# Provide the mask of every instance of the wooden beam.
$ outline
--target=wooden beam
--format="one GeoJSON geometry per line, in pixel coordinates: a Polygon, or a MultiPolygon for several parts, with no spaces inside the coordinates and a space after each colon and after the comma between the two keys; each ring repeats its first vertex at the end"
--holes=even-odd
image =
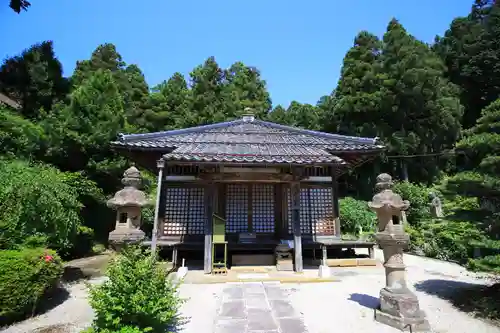
{"type": "Polygon", "coordinates": [[[212,241],[213,225],[212,221],[212,217],[214,210],[213,204],[214,200],[215,191],[215,187],[213,183],[208,183],[205,189],[204,193],[205,213],[206,217],[205,224],[204,249],[204,274],[210,274],[212,270],[212,241]]]}
{"type": "Polygon", "coordinates": [[[162,189],[163,177],[163,172],[165,164],[164,159],[159,159],[157,162],[158,175],[157,184],[157,190],[155,206],[153,226],[152,234],[151,247],[151,252],[154,257],[156,255],[156,251],[158,236],[158,229],[159,221],[160,205],[162,189]]]}
{"type": "Polygon", "coordinates": [[[300,223],[300,182],[296,181],[290,182],[291,202],[292,220],[294,240],[294,251],[295,267],[295,271],[299,273],[303,271],[302,243],[300,223]]]}

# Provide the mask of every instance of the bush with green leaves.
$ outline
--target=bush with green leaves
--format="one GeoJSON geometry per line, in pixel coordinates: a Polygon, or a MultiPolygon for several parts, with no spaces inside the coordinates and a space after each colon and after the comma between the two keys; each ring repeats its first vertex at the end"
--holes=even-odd
{"type": "Polygon", "coordinates": [[[469,259],[467,264],[467,268],[473,271],[479,271],[488,272],[500,275],[500,254],[498,255],[494,255],[486,256],[482,258],[474,259],[469,259]]]}
{"type": "Polygon", "coordinates": [[[95,332],[119,332],[126,327],[137,328],[145,332],[158,333],[173,332],[177,323],[179,309],[182,303],[178,293],[177,286],[167,279],[167,271],[159,266],[157,261],[150,252],[136,246],[128,246],[117,256],[113,260],[109,265],[107,275],[110,279],[99,285],[90,287],[90,304],[94,310],[95,316],[92,328],[95,332]]]}
{"type": "Polygon", "coordinates": [[[32,314],[36,309],[38,303],[44,294],[57,284],[63,272],[63,268],[62,263],[55,251],[49,250],[42,248],[29,248],[31,249],[11,250],[4,250],[0,251],[0,324],[6,324],[13,320],[22,318],[23,316],[32,314]]]}
{"type": "MultiPolygon", "coordinates": [[[[57,250],[64,254],[75,246],[81,225],[81,211],[82,205],[80,199],[83,195],[97,197],[102,197],[101,193],[95,184],[78,173],[61,172],[55,168],[47,165],[29,163],[24,161],[10,160],[0,160],[0,249],[11,249],[23,244],[30,240],[37,239],[36,246],[46,246],[57,250]]],[[[89,235],[82,235],[84,240],[89,235]]]]}
{"type": "Polygon", "coordinates": [[[106,329],[98,331],[97,331],[93,328],[89,328],[81,332],[82,333],[147,333],[152,331],[148,329],[141,329],[137,327],[131,326],[126,326],[124,327],[123,327],[118,330],[110,330],[106,329]]]}
{"type": "Polygon", "coordinates": [[[484,241],[485,236],[473,223],[465,221],[439,220],[430,220],[416,227],[410,226],[407,229],[410,236],[410,249],[416,252],[421,252],[426,256],[445,260],[458,262],[462,264],[467,263],[468,259],[473,256],[475,243],[484,241]]]}
{"type": "Polygon", "coordinates": [[[411,225],[417,225],[422,222],[431,218],[430,211],[430,199],[429,195],[432,191],[439,196],[438,192],[420,184],[416,184],[405,181],[395,182],[393,187],[393,191],[401,196],[404,200],[408,200],[410,202],[410,206],[406,214],[408,223],[411,225]]]}
{"type": "Polygon", "coordinates": [[[342,232],[352,234],[359,235],[360,231],[371,232],[375,230],[376,220],[376,214],[370,210],[366,201],[358,200],[351,197],[341,198],[339,203],[341,224],[342,232]]]}

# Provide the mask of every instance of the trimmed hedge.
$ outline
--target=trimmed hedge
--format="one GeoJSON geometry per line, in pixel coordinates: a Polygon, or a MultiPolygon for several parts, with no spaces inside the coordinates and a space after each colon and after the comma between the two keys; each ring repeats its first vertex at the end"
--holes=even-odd
{"type": "Polygon", "coordinates": [[[5,324],[31,314],[35,311],[41,297],[52,288],[56,286],[63,272],[63,268],[62,263],[58,255],[54,251],[41,248],[33,248],[35,249],[5,250],[0,251],[0,324],[5,324]]]}

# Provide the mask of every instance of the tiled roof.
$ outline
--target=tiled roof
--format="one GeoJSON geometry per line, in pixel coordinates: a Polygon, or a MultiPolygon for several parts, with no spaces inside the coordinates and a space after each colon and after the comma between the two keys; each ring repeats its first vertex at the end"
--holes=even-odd
{"type": "Polygon", "coordinates": [[[4,104],[11,107],[15,109],[20,109],[21,107],[21,105],[15,101],[8,97],[4,94],[0,93],[0,105],[3,104],[4,104]]]}
{"type": "Polygon", "coordinates": [[[384,147],[376,143],[376,139],[345,136],[301,129],[244,117],[243,119],[185,129],[143,134],[120,135],[119,140],[112,143],[113,147],[131,150],[148,150],[163,151],[166,160],[230,162],[302,163],[343,163],[342,159],[336,156],[336,153],[355,152],[368,152],[381,151],[384,147]]]}

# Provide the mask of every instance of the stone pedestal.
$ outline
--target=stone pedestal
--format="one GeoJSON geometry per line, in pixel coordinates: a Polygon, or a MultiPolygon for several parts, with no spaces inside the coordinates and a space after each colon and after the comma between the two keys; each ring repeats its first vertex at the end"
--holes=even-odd
{"type": "Polygon", "coordinates": [[[319,277],[322,278],[327,278],[331,276],[331,271],[329,266],[325,265],[320,265],[319,268],[319,277]]]}
{"type": "Polygon", "coordinates": [[[382,174],[377,177],[377,188],[380,192],[375,195],[369,203],[369,207],[376,212],[378,220],[378,231],[376,235],[377,242],[384,254],[384,265],[386,277],[386,286],[380,290],[380,306],[375,311],[375,319],[380,322],[404,331],[419,332],[426,332],[431,330],[425,314],[420,308],[417,296],[407,287],[403,257],[403,250],[407,248],[409,243],[409,236],[405,232],[401,213],[409,207],[409,202],[404,200],[390,189],[392,185],[392,180],[389,174],[382,174]]]}
{"type": "Polygon", "coordinates": [[[430,332],[430,326],[426,318],[425,312],[420,311],[419,302],[415,294],[408,289],[404,292],[398,291],[393,291],[383,288],[380,292],[380,307],[375,310],[375,320],[403,331],[422,332],[430,332]]]}

